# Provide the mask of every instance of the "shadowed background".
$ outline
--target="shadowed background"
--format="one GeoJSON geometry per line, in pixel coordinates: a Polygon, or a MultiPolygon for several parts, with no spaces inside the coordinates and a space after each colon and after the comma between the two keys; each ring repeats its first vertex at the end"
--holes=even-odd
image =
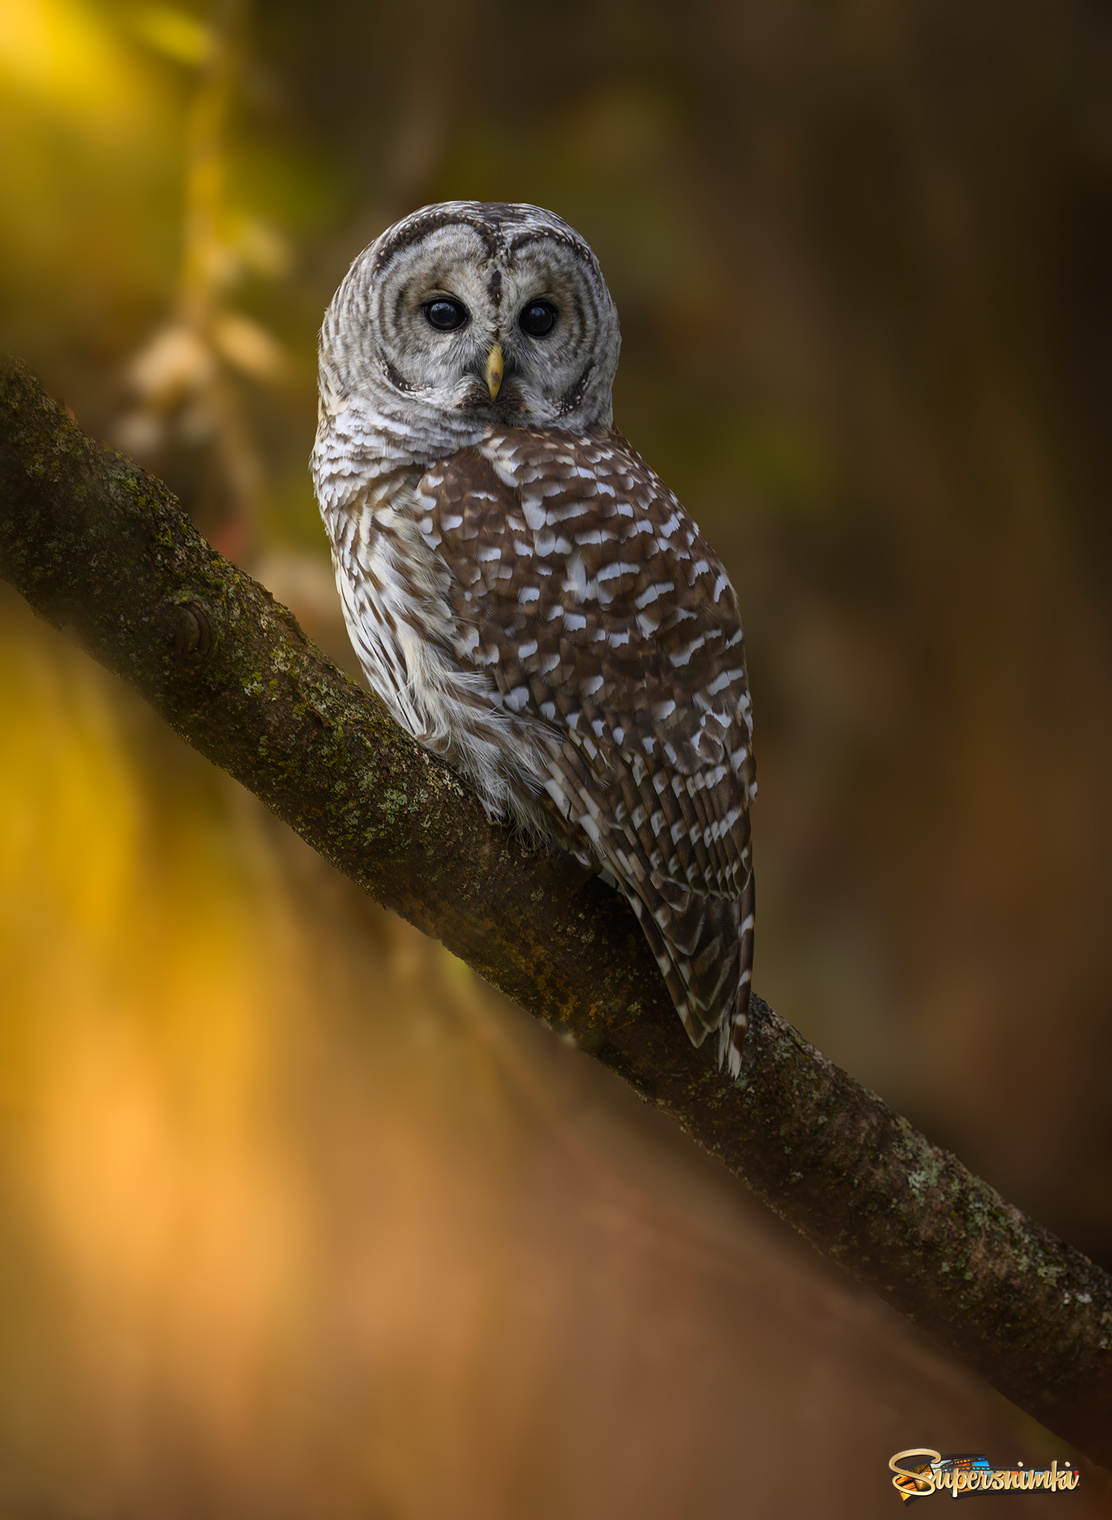
{"type": "MultiPolygon", "coordinates": [[[[567,217],[596,248],[624,321],[615,417],[724,554],[744,612],[758,729],[758,991],[823,1050],[1065,1238],[1112,1267],[1109,912],[1112,907],[1112,433],[1112,26],[1098,4],[790,3],[565,6],[545,16],[491,1],[194,7],[8,0],[0,12],[0,341],[27,360],[85,428],[163,474],[211,539],[263,580],[351,670],[306,467],[315,421],[314,332],[350,258],[388,223],[424,202],[459,196],[540,202],[567,217]]],[[[1066,1453],[822,1265],[602,1073],[488,992],[444,952],[370,904],[6,593],[0,609],[0,1517],[789,1515],[893,1513],[887,1456],[914,1444],[1030,1461],[1066,1453]]],[[[1095,1504],[1086,1499],[983,1499],[985,1507],[1095,1504]]]]}

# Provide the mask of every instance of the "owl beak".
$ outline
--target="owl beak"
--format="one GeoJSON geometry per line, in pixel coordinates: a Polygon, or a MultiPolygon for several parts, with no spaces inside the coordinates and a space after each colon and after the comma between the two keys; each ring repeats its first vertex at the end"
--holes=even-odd
{"type": "Polygon", "coordinates": [[[499,343],[494,343],[488,355],[484,369],[484,378],[492,400],[496,399],[502,383],[504,372],[504,357],[502,348],[499,343]]]}

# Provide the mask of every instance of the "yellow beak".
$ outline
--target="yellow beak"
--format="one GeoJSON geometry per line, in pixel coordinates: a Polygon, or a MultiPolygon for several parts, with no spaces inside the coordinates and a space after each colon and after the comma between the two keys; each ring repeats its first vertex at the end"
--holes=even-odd
{"type": "Polygon", "coordinates": [[[491,349],[484,368],[484,377],[492,400],[496,399],[502,383],[504,371],[504,355],[500,344],[495,343],[491,349]]]}

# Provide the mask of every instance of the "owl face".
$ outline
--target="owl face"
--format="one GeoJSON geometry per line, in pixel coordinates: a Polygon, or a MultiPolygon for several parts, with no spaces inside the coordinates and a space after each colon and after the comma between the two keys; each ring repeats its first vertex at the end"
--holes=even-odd
{"type": "Polygon", "coordinates": [[[455,202],[425,208],[389,229],[357,259],[328,311],[321,337],[322,395],[326,378],[340,405],[360,392],[396,414],[402,406],[441,414],[455,434],[461,421],[480,430],[493,424],[578,429],[610,425],[611,393],[620,342],[617,313],[593,252],[576,233],[556,215],[530,206],[455,202]]]}

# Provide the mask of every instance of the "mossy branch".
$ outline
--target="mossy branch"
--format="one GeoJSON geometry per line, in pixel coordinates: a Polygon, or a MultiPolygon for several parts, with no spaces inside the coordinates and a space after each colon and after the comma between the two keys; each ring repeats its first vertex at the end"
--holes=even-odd
{"type": "Polygon", "coordinates": [[[631,911],[617,894],[550,856],[528,853],[508,830],[490,825],[471,791],[397,729],[380,707],[310,643],[288,610],[204,541],[163,484],[85,436],[17,361],[0,364],[0,570],[39,614],[132,685],[187,742],[250,789],[318,851],[380,901],[443,942],[495,986],[575,1040],[671,1117],[814,1245],[921,1327],[1010,1399],[1099,1462],[1112,1464],[1112,1280],[1100,1268],[1024,1215],[815,1050],[759,999],[755,1000],[742,1079],[733,1084],[688,1043],[631,911]]]}

